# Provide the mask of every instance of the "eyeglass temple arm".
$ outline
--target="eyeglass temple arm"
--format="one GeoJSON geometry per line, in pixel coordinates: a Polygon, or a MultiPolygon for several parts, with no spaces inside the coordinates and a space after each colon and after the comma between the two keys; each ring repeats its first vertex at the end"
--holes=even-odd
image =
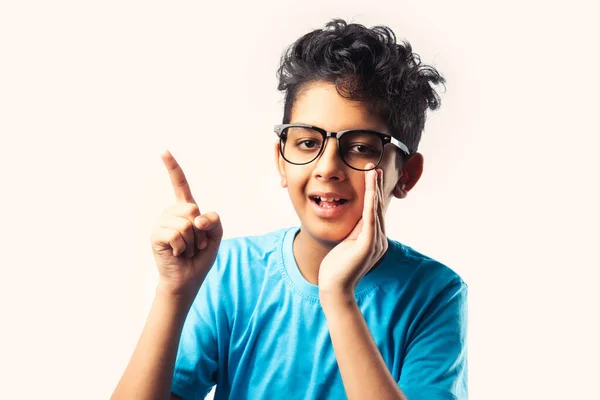
{"type": "Polygon", "coordinates": [[[390,142],[402,150],[406,155],[410,155],[410,152],[407,146],[403,143],[393,137],[390,137],[390,142]]]}

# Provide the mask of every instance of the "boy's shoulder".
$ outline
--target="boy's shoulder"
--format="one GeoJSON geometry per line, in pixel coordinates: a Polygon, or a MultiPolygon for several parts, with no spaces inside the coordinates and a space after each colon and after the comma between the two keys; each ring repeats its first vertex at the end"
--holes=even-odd
{"type": "Polygon", "coordinates": [[[439,285],[441,283],[447,284],[451,282],[455,282],[462,285],[466,285],[461,276],[444,262],[420,252],[412,247],[393,239],[388,239],[389,247],[392,251],[389,261],[395,265],[397,271],[402,272],[404,276],[408,275],[413,279],[417,280],[422,284],[435,283],[439,285]]]}

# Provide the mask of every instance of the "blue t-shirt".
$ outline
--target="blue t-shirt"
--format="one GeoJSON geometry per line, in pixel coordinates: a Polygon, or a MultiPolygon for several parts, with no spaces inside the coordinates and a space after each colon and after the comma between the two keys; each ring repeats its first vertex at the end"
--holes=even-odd
{"type": "MultiPolygon", "coordinates": [[[[186,319],[179,345],[171,392],[187,400],[204,398],[216,383],[215,399],[346,399],[345,393],[324,314],[319,301],[318,286],[311,284],[300,273],[293,254],[293,239],[300,228],[294,227],[275,231],[262,236],[227,239],[222,242],[215,263],[199,291],[186,319]]],[[[389,247],[380,264],[361,279],[355,292],[356,300],[389,371],[409,400],[467,399],[467,286],[455,272],[442,264],[396,241],[388,239],[389,247]]]]}

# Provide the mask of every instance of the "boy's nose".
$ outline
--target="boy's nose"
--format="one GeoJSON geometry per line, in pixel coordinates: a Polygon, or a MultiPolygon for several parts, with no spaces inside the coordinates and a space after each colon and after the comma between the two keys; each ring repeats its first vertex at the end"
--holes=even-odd
{"type": "Polygon", "coordinates": [[[315,161],[316,164],[313,173],[316,178],[327,180],[345,180],[345,164],[339,155],[338,150],[337,138],[330,137],[326,139],[322,153],[315,161]]]}

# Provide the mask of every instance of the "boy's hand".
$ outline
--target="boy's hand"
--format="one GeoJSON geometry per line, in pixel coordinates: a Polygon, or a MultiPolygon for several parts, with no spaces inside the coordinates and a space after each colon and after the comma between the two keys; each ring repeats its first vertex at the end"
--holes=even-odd
{"type": "Polygon", "coordinates": [[[166,151],[162,155],[163,162],[168,170],[173,188],[175,192],[176,203],[165,211],[159,219],[152,232],[151,238],[153,252],[159,272],[159,287],[172,294],[190,296],[194,297],[216,259],[217,252],[223,235],[223,231],[219,216],[213,212],[202,215],[192,195],[183,171],[170,152],[166,151]]]}
{"type": "Polygon", "coordinates": [[[349,235],[329,252],[320,265],[318,281],[320,294],[330,294],[348,296],[354,299],[354,291],[360,280],[386,252],[388,245],[385,233],[383,203],[384,199],[383,192],[383,170],[372,170],[365,172],[365,191],[363,213],[362,217],[349,235]]]}

